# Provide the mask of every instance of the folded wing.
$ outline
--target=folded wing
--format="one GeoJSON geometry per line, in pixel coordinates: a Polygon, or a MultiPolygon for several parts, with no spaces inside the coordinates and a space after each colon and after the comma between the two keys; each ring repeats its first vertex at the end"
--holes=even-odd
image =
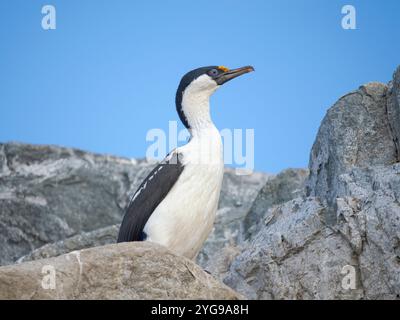
{"type": "Polygon", "coordinates": [[[134,194],[128,205],[120,228],[117,242],[139,241],[144,240],[143,230],[147,222],[151,215],[157,207],[163,200],[177,181],[184,168],[179,159],[179,154],[175,149],[159,164],[154,168],[142,183],[134,194]]]}

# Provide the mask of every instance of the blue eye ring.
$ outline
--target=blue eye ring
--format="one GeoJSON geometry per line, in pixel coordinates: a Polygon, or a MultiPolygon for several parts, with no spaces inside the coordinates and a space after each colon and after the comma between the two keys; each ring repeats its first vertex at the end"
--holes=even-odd
{"type": "Polygon", "coordinates": [[[211,69],[208,73],[209,75],[213,77],[218,75],[219,73],[217,69],[211,69]]]}

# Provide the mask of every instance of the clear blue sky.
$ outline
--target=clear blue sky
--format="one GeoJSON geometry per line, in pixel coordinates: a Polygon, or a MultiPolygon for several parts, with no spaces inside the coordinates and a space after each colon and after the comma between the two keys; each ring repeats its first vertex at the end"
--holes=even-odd
{"type": "Polygon", "coordinates": [[[145,140],[147,131],[152,128],[167,129],[169,120],[177,119],[174,102],[176,88],[182,75],[193,68],[206,65],[224,65],[232,68],[252,64],[257,72],[233,81],[221,88],[212,98],[212,116],[218,128],[255,128],[255,166],[258,171],[277,172],[288,167],[305,167],[308,163],[309,153],[320,123],[327,109],[342,95],[369,81],[389,82],[395,68],[400,64],[400,1],[327,1],[323,0],[261,1],[228,0],[208,1],[111,1],[1,0],[0,8],[0,142],[17,141],[42,144],[55,144],[80,148],[91,151],[133,157],[143,157],[150,143],[145,140]],[[57,30],[44,31],[41,27],[41,7],[47,4],[55,5],[57,12],[57,30]],[[342,30],[341,25],[341,7],[346,4],[355,5],[357,12],[357,30],[342,30]]]}

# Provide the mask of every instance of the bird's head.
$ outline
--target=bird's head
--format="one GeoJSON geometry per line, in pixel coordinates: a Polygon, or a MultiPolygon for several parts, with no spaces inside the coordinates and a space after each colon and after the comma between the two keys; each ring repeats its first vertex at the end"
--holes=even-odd
{"type": "Polygon", "coordinates": [[[208,102],[211,95],[223,84],[239,76],[255,70],[252,66],[247,66],[231,70],[223,66],[209,66],[195,69],[184,75],[179,85],[176,95],[176,106],[180,119],[187,128],[191,128],[192,124],[201,118],[208,110],[202,110],[208,107],[208,102]]]}

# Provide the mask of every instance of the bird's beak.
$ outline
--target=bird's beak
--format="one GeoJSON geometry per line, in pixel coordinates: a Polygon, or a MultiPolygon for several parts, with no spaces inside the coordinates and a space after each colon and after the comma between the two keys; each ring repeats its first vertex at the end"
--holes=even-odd
{"type": "Polygon", "coordinates": [[[217,83],[219,85],[221,85],[233,79],[246,73],[254,71],[254,68],[251,66],[246,66],[244,67],[243,67],[226,71],[218,76],[214,79],[217,83]]]}

